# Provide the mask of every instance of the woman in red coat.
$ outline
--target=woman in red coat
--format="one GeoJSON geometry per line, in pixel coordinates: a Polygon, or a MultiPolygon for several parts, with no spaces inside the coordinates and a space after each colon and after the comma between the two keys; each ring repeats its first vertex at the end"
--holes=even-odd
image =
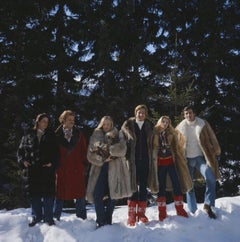
{"type": "Polygon", "coordinates": [[[87,143],[85,138],[82,132],[74,126],[75,122],[75,114],[70,110],[66,110],[60,115],[59,120],[61,124],[56,131],[57,140],[59,145],[60,157],[59,166],[56,173],[56,190],[57,190],[55,206],[54,211],[54,217],[60,220],[60,218],[63,206],[64,200],[76,200],[76,216],[86,220],[86,205],[85,196],[86,192],[85,187],[85,173],[87,162],[86,158],[87,148],[87,143]]]}

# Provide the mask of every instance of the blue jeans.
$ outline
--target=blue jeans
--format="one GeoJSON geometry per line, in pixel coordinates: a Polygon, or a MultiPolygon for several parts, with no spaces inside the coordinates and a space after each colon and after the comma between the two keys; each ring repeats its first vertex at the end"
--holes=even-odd
{"type": "MultiPolygon", "coordinates": [[[[85,198],[79,198],[77,199],[76,200],[76,205],[75,203],[76,209],[76,216],[82,218],[82,219],[86,219],[87,216],[86,211],[86,202],[85,198]]],[[[64,202],[64,200],[58,199],[55,200],[54,211],[54,217],[59,220],[60,220],[61,215],[64,202]]]]}
{"type": "Polygon", "coordinates": [[[115,200],[111,199],[109,192],[108,183],[108,163],[105,163],[102,167],[93,193],[95,207],[96,213],[96,217],[97,217],[96,221],[100,227],[101,226],[107,224],[111,224],[112,222],[112,216],[114,209],[115,204],[115,200]],[[107,200],[104,201],[103,199],[105,195],[109,195],[108,196],[107,200]]]}
{"type": "Polygon", "coordinates": [[[166,181],[167,173],[168,173],[171,179],[173,190],[175,196],[179,196],[182,195],[181,189],[177,173],[176,172],[175,166],[173,163],[172,165],[160,166],[158,166],[158,172],[159,190],[158,197],[166,196],[166,181]]]}
{"type": "MultiPolygon", "coordinates": [[[[194,170],[195,168],[201,173],[205,180],[206,184],[205,196],[204,203],[210,206],[215,206],[216,188],[216,179],[211,168],[206,164],[206,159],[202,156],[196,156],[198,157],[191,158],[187,158],[188,163],[188,167],[192,181],[194,177],[194,170]]],[[[197,203],[194,188],[191,191],[187,192],[187,202],[190,212],[194,213],[197,209],[197,203]]]]}
{"type": "Polygon", "coordinates": [[[53,209],[54,199],[53,197],[45,196],[43,197],[32,197],[31,200],[32,213],[33,217],[36,221],[39,221],[44,220],[44,222],[49,222],[53,221],[53,209]]]}

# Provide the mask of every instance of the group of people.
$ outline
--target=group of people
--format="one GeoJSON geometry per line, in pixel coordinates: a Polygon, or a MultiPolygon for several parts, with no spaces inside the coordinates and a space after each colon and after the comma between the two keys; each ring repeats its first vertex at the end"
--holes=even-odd
{"type": "Polygon", "coordinates": [[[44,113],[37,116],[33,130],[23,136],[17,154],[18,161],[27,173],[28,189],[32,211],[32,220],[29,224],[31,227],[42,221],[51,225],[55,224],[54,219],[60,220],[63,205],[65,200],[75,200],[76,206],[76,216],[83,219],[87,219],[86,201],[95,205],[97,227],[111,224],[116,200],[127,197],[128,213],[127,225],[134,226],[138,222],[146,223],[149,221],[146,214],[148,190],[157,195],[158,217],[159,221],[163,221],[167,217],[166,204],[166,190],[172,190],[177,215],[185,217],[189,216],[184,208],[183,197],[185,193],[189,212],[194,214],[198,208],[194,188],[194,181],[196,170],[203,176],[206,182],[204,209],[210,218],[216,219],[216,215],[212,209],[215,205],[216,187],[216,180],[220,178],[217,158],[221,151],[216,137],[211,127],[207,121],[197,117],[192,106],[185,107],[183,111],[184,119],[174,128],[169,117],[164,115],[160,118],[155,126],[149,118],[146,105],[138,105],[134,111],[134,116],[127,119],[119,130],[115,127],[112,117],[104,116],[92,133],[88,145],[85,136],[75,125],[75,114],[70,110],[65,110],[59,117],[60,125],[54,133],[48,126],[49,117],[44,113]],[[86,178],[87,168],[91,164],[87,183],[86,178]]]}

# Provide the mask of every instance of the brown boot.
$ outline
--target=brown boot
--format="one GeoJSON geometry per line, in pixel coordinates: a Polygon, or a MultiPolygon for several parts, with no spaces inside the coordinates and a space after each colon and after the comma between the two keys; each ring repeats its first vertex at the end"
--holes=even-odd
{"type": "Polygon", "coordinates": [[[188,215],[184,208],[183,207],[183,197],[181,196],[174,196],[175,207],[177,212],[178,217],[179,216],[182,216],[187,218],[188,216],[188,215]]]}
{"type": "Polygon", "coordinates": [[[137,211],[138,221],[139,221],[143,223],[148,223],[149,220],[148,219],[145,214],[147,205],[147,202],[142,201],[138,201],[138,213],[137,211]]]}
{"type": "Polygon", "coordinates": [[[127,224],[130,226],[135,226],[136,222],[136,215],[137,217],[136,210],[137,202],[135,201],[128,200],[128,219],[127,224]]]}
{"type": "Polygon", "coordinates": [[[217,217],[215,213],[214,213],[209,205],[206,204],[205,203],[203,208],[205,212],[206,211],[209,217],[209,218],[216,219],[217,217]]]}
{"type": "Polygon", "coordinates": [[[159,221],[163,221],[167,216],[166,209],[166,198],[164,197],[158,197],[157,200],[158,209],[159,213],[159,221]]]}

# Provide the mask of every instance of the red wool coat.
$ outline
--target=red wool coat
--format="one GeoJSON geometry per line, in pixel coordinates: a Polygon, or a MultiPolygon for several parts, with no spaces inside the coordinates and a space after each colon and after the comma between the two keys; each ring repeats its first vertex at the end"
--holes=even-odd
{"type": "Polygon", "coordinates": [[[68,200],[85,197],[86,192],[85,181],[85,173],[87,161],[86,157],[87,151],[87,143],[85,138],[83,134],[78,129],[74,128],[70,142],[67,141],[64,137],[63,130],[59,129],[56,134],[57,134],[58,144],[59,142],[60,157],[59,166],[56,173],[56,195],[57,199],[68,200]]]}

